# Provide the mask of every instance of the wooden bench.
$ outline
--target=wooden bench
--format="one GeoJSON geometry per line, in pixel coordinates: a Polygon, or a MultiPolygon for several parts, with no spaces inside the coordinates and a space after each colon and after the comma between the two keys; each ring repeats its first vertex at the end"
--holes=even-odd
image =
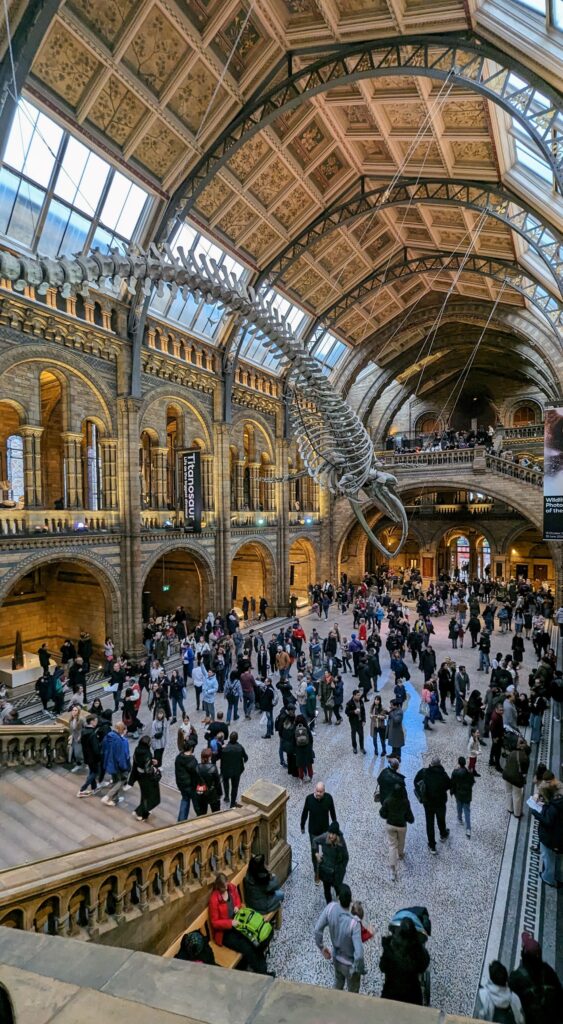
{"type": "MultiPolygon", "coordinates": [[[[164,953],[165,958],[174,958],[180,949],[184,935],[198,931],[208,938],[217,965],[229,969],[234,969],[240,962],[242,958],[241,954],[224,946],[218,946],[211,938],[212,933],[209,919],[208,910],[206,907],[186,930],[181,933],[164,953]]],[[[277,930],[281,925],[281,907],[276,910],[264,915],[264,920],[272,922],[277,930]]],[[[247,869],[245,867],[229,880],[235,886],[240,887],[247,869]]]]}

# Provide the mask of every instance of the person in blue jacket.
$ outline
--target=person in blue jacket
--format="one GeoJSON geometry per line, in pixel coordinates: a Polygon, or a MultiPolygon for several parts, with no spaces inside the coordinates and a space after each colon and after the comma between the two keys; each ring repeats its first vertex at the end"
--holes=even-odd
{"type": "Polygon", "coordinates": [[[113,728],[107,733],[102,742],[102,759],[104,772],[112,776],[112,784],[106,795],[100,801],[107,805],[114,806],[124,798],[119,795],[127,782],[131,767],[131,763],[125,723],[117,722],[113,728]]]}

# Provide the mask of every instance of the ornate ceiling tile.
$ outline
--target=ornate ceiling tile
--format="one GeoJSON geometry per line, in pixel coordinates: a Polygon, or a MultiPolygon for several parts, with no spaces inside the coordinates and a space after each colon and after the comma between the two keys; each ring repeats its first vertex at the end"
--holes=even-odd
{"type": "Polygon", "coordinates": [[[427,230],[423,228],[418,228],[407,226],[405,228],[405,233],[408,240],[418,242],[433,242],[427,230]]]}
{"type": "Polygon", "coordinates": [[[195,133],[199,130],[204,117],[209,118],[226,98],[227,94],[223,87],[217,88],[218,80],[202,61],[198,60],[190,70],[180,86],[169,101],[170,108],[189,129],[195,133]]]}
{"type": "Polygon", "coordinates": [[[308,302],[317,309],[321,309],[327,306],[331,302],[337,298],[338,293],[337,289],[331,286],[328,282],[324,282],[320,287],[310,294],[308,302]]]}
{"type": "Polygon", "coordinates": [[[196,209],[207,218],[211,219],[224,204],[234,195],[234,191],[225,182],[218,174],[198,197],[196,209]]]}
{"type": "Polygon", "coordinates": [[[317,166],[312,172],[310,176],[318,190],[323,194],[348,170],[348,165],[338,150],[335,150],[326,157],[317,166]]]}
{"type": "Polygon", "coordinates": [[[84,46],[59,22],[55,21],[44,41],[33,64],[33,73],[56,93],[72,106],[76,107],[82,98],[88,86],[101,66],[96,57],[84,46]]]}
{"type": "Polygon", "coordinates": [[[416,78],[412,76],[402,76],[383,76],[375,78],[373,84],[374,94],[379,102],[382,97],[382,93],[386,95],[394,92],[403,95],[410,92],[418,101],[419,97],[416,84],[416,78]]]}
{"type": "MultiPolygon", "coordinates": [[[[439,231],[439,238],[440,244],[455,248],[464,242],[464,233],[460,231],[457,232],[447,231],[439,231]]],[[[469,242],[469,237],[465,231],[466,241],[469,242]]]]}
{"type": "Polygon", "coordinates": [[[377,261],[377,259],[385,248],[392,242],[392,235],[385,231],[380,235],[367,246],[365,250],[366,253],[372,260],[377,261]]]}
{"type": "Polygon", "coordinates": [[[295,291],[304,298],[317,289],[324,281],[324,280],[317,271],[310,267],[293,286],[295,291]]]}
{"type": "Polygon", "coordinates": [[[154,173],[159,178],[164,178],[171,168],[179,159],[182,154],[187,152],[183,141],[158,118],[151,126],[139,142],[132,155],[141,163],[154,173]]]}
{"type": "Polygon", "coordinates": [[[295,137],[289,145],[289,149],[303,168],[309,165],[318,155],[331,141],[324,125],[322,125],[319,119],[315,118],[295,137]]]}
{"type": "Polygon", "coordinates": [[[216,227],[229,237],[235,240],[249,228],[254,223],[258,220],[256,213],[243,199],[238,199],[228,210],[217,223],[216,227]]]}
{"type": "Polygon", "coordinates": [[[381,140],[362,140],[359,144],[359,150],[365,162],[385,163],[386,164],[390,163],[395,165],[387,147],[381,140]]]}
{"type": "Polygon", "coordinates": [[[293,175],[284,163],[280,160],[276,158],[268,167],[259,174],[250,187],[250,191],[265,207],[269,207],[278,197],[282,191],[295,181],[293,175]]]}
{"type": "Polygon", "coordinates": [[[275,246],[279,246],[282,242],[282,237],[264,222],[260,222],[259,226],[244,240],[244,248],[254,259],[259,260],[263,253],[269,252],[275,246]]]}
{"type": "Polygon", "coordinates": [[[123,56],[124,62],[156,95],[160,94],[172,78],[180,62],[187,52],[187,44],[172,24],[157,7],[151,9],[123,56]]]}
{"type": "Polygon", "coordinates": [[[391,127],[391,131],[409,130],[418,131],[423,124],[427,115],[424,105],[420,103],[396,103],[394,104],[382,104],[382,109],[391,127]]]}
{"type": "Polygon", "coordinates": [[[345,116],[347,130],[353,133],[356,130],[373,130],[379,135],[379,128],[371,111],[365,102],[361,104],[353,104],[343,107],[342,111],[345,116]]]}
{"type": "Polygon", "coordinates": [[[103,0],[103,2],[95,2],[95,0],[67,0],[67,6],[98,36],[111,48],[129,17],[133,13],[136,6],[136,0],[103,0]]]}
{"type": "Polygon", "coordinates": [[[483,101],[457,100],[455,102],[444,104],[441,114],[444,126],[447,130],[482,129],[485,133],[488,128],[483,101]]]}
{"type": "Polygon", "coordinates": [[[121,147],[125,144],[148,110],[144,103],[117,78],[112,74],[89,111],[88,119],[121,147]]]}
{"type": "Polygon", "coordinates": [[[299,21],[299,23],[304,25],[323,20],[317,5],[316,0],[282,0],[283,4],[287,10],[291,20],[299,21]]]}
{"type": "Polygon", "coordinates": [[[294,262],[284,274],[283,278],[286,283],[292,283],[302,272],[310,267],[309,262],[302,256],[294,262]]]}
{"type": "Polygon", "coordinates": [[[258,20],[253,16],[248,16],[248,3],[242,3],[225,26],[221,28],[210,44],[213,51],[223,63],[228,63],[229,72],[238,82],[252,63],[256,59],[267,43],[267,38],[263,34],[258,20]]]}
{"type": "Polygon", "coordinates": [[[176,4],[200,33],[204,32],[212,17],[220,7],[223,0],[176,0],[176,4]]]}
{"type": "Polygon", "coordinates": [[[353,335],[355,331],[361,330],[366,325],[365,317],[357,310],[350,313],[340,321],[339,326],[340,331],[345,334],[353,335]]]}
{"type": "Polygon", "coordinates": [[[368,269],[364,263],[358,260],[353,260],[345,266],[342,270],[338,272],[337,277],[338,285],[341,290],[345,290],[355,281],[366,274],[368,269]]]}
{"type": "Polygon", "coordinates": [[[470,165],[480,164],[485,165],[494,165],[494,156],[491,144],[487,142],[473,142],[451,141],[452,150],[456,163],[470,165]]]}
{"type": "Polygon", "coordinates": [[[465,223],[462,212],[445,207],[432,207],[427,208],[430,210],[433,225],[440,227],[441,225],[446,227],[453,226],[459,227],[465,229],[465,223]]]}
{"type": "Polygon", "coordinates": [[[297,107],[282,114],[272,122],[272,127],[279,139],[283,141],[310,112],[311,106],[311,102],[304,102],[297,107]]]}
{"type": "Polygon", "coordinates": [[[364,14],[370,16],[375,16],[383,14],[389,17],[389,9],[386,0],[336,0],[336,5],[339,12],[343,18],[359,14],[364,14]]]}
{"type": "Polygon", "coordinates": [[[285,196],[283,200],[272,212],[277,219],[284,227],[288,228],[303,216],[304,212],[310,208],[312,204],[312,200],[310,196],[304,188],[298,185],[289,195],[285,196]]]}
{"type": "Polygon", "coordinates": [[[330,273],[353,255],[354,250],[350,244],[343,238],[331,247],[318,261],[326,271],[330,273]]]}
{"type": "Polygon", "coordinates": [[[244,183],[256,167],[262,162],[271,154],[272,150],[264,138],[260,133],[251,138],[237,150],[227,163],[228,167],[241,183],[244,183]]]}
{"type": "Polygon", "coordinates": [[[432,141],[429,136],[413,147],[412,143],[404,142],[398,143],[403,153],[404,157],[408,157],[408,162],[407,166],[411,164],[422,164],[426,168],[431,166],[443,168],[443,164],[439,148],[436,142],[432,141]]]}

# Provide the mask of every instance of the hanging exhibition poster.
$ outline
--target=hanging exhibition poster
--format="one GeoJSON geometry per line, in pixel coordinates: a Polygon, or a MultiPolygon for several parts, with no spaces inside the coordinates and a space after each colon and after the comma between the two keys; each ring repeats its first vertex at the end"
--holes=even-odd
{"type": "Polygon", "coordinates": [[[189,532],[201,532],[202,505],[201,460],[201,455],[199,449],[191,449],[181,452],[181,458],[184,504],[184,531],[189,532]]]}
{"type": "Polygon", "coordinates": [[[563,407],[547,408],[545,415],[544,444],[544,531],[543,535],[545,540],[563,541],[563,407]]]}

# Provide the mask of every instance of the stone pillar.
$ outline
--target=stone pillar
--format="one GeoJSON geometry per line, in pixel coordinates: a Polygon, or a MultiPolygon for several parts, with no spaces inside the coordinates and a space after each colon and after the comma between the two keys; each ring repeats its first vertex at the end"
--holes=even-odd
{"type": "Polygon", "coordinates": [[[334,547],[332,506],[333,500],[327,487],[320,489],[315,484],[319,497],[319,512],[323,525],[320,537],[319,563],[317,567],[317,578],[326,578],[335,580],[339,579],[337,559],[338,555],[334,547]]]}
{"type": "Polygon", "coordinates": [[[125,649],[133,658],[140,657],[144,649],[142,643],[142,593],[143,579],[141,559],[140,475],[138,470],[139,460],[139,400],[129,397],[122,397],[117,399],[118,425],[117,466],[118,474],[118,505],[121,510],[123,523],[121,546],[121,592],[123,597],[120,633],[116,627],[113,632],[119,636],[119,642],[114,638],[118,649],[125,649]]]}
{"type": "MultiPolygon", "coordinates": [[[[289,522],[290,486],[287,480],[281,479],[274,485],[277,511],[277,538],[278,554],[277,577],[277,593],[274,597],[278,610],[286,614],[289,597],[289,549],[290,545],[289,522]]],[[[279,437],[276,441],[276,477],[281,478],[287,477],[289,441],[279,437]]]]}
{"type": "MultiPolygon", "coordinates": [[[[213,456],[209,454],[202,454],[201,459],[202,482],[203,511],[212,511],[215,507],[214,503],[213,484],[213,456]]],[[[229,475],[227,472],[227,480],[229,475]]]]}
{"type": "Polygon", "coordinates": [[[234,508],[237,510],[242,510],[244,505],[244,474],[245,464],[244,460],[235,460],[235,495],[234,508]]]}
{"type": "Polygon", "coordinates": [[[320,491],[319,485],[310,477],[310,483],[312,495],[312,512],[319,512],[320,506],[320,501],[319,497],[320,491]]]}
{"type": "Polygon", "coordinates": [[[275,485],[273,481],[275,474],[275,467],[271,465],[267,465],[263,467],[263,474],[265,478],[264,487],[264,503],[265,511],[272,512],[276,512],[275,493],[275,485]]]}
{"type": "Polygon", "coordinates": [[[215,423],[214,434],[214,457],[215,475],[214,484],[215,494],[214,505],[217,519],[215,549],[216,570],[215,581],[214,610],[224,613],[231,607],[231,512],[230,473],[230,424],[215,423]]]}
{"type": "Polygon", "coordinates": [[[250,489],[250,509],[257,510],[260,502],[259,487],[260,463],[249,463],[250,489]]]}
{"type": "Polygon", "coordinates": [[[289,510],[293,511],[295,510],[296,494],[296,480],[291,478],[288,482],[288,499],[287,503],[289,510]]]}
{"type": "Polygon", "coordinates": [[[25,508],[37,508],[42,506],[42,478],[41,455],[41,438],[44,428],[24,425],[18,428],[23,440],[24,488],[25,508]]]}
{"type": "Polygon", "coordinates": [[[470,552],[469,550],[469,571],[468,569],[469,579],[475,578],[477,571],[477,552],[476,539],[475,535],[472,533],[468,536],[470,552]]]}
{"type": "Polygon", "coordinates": [[[155,509],[165,509],[167,506],[167,467],[168,449],[165,447],[155,447],[151,449],[152,467],[152,482],[151,507],[155,509]]]}
{"type": "Polygon", "coordinates": [[[64,443],[64,463],[66,498],[66,507],[70,509],[83,507],[82,450],[83,435],[80,433],[66,432],[61,435],[64,443]]]}
{"type": "Polygon", "coordinates": [[[116,510],[118,506],[117,453],[117,447],[118,443],[116,438],[100,438],[102,488],[101,507],[106,510],[116,510]]]}

